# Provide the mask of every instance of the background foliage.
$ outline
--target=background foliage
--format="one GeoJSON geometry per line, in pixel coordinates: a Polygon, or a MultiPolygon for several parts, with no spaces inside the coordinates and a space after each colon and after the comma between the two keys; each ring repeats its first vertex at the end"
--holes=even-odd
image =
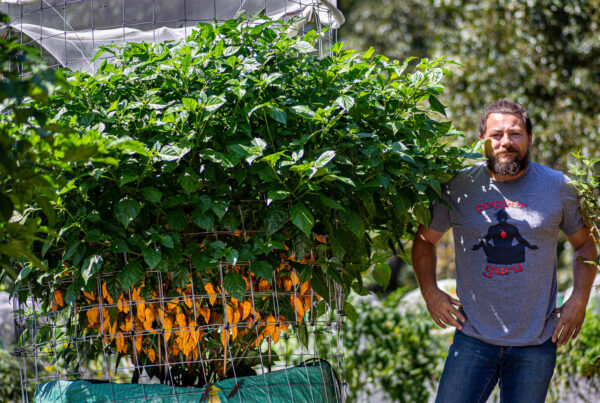
{"type": "MultiPolygon", "coordinates": [[[[346,377],[349,384],[348,402],[359,402],[375,400],[402,402],[424,402],[433,400],[453,332],[441,332],[431,318],[421,298],[419,304],[411,298],[406,298],[406,289],[397,289],[384,298],[373,295],[366,297],[352,297],[358,313],[358,320],[346,323],[344,335],[346,377]]],[[[586,320],[576,341],[558,349],[557,366],[551,383],[548,397],[549,401],[592,401],[600,392],[600,362],[594,363],[595,358],[599,355],[600,323],[600,312],[594,303],[588,307],[586,320]]],[[[499,401],[499,396],[494,394],[493,401],[499,401]]]]}
{"type": "Polygon", "coordinates": [[[462,64],[446,82],[447,92],[444,100],[448,107],[448,113],[455,125],[473,136],[477,134],[479,111],[495,99],[507,97],[522,103],[529,111],[533,121],[534,137],[534,159],[555,168],[564,168],[569,154],[581,148],[587,157],[597,157],[600,132],[597,123],[600,107],[596,99],[600,89],[600,42],[597,34],[600,22],[599,4],[597,0],[579,0],[564,2],[556,0],[508,1],[503,2],[462,0],[370,0],[364,1],[344,0],[339,3],[345,13],[347,23],[340,29],[339,36],[353,47],[364,49],[373,46],[378,53],[400,58],[410,55],[429,57],[441,55],[462,64]]]}
{"type": "Polygon", "coordinates": [[[374,400],[374,393],[381,394],[395,402],[426,402],[440,376],[450,337],[432,334],[435,325],[424,307],[413,309],[408,308],[403,298],[406,294],[406,289],[398,289],[389,294],[385,299],[381,300],[374,295],[363,297],[352,297],[358,313],[358,320],[348,323],[344,333],[344,343],[346,355],[346,376],[349,386],[347,399],[352,402],[361,402],[374,400]]]}

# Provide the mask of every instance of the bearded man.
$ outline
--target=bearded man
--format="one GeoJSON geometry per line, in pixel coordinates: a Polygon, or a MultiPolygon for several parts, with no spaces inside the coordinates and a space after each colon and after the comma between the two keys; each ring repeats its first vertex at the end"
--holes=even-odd
{"type": "Polygon", "coordinates": [[[444,329],[448,324],[456,329],[439,385],[436,402],[485,402],[499,381],[502,402],[544,402],[555,365],[557,347],[577,337],[583,323],[596,269],[584,261],[596,259],[597,250],[579,212],[578,196],[564,174],[529,160],[529,150],[532,143],[532,124],[523,106],[504,98],[488,106],[481,118],[479,137],[488,141],[486,145],[487,161],[462,171],[445,186],[442,196],[444,203],[433,204],[430,227],[421,226],[414,239],[412,257],[415,273],[429,312],[436,323],[444,329]],[[458,300],[440,290],[436,281],[436,245],[449,228],[453,229],[458,300]],[[573,259],[574,290],[571,297],[557,309],[557,246],[559,231],[563,232],[574,250],[573,259]]]}

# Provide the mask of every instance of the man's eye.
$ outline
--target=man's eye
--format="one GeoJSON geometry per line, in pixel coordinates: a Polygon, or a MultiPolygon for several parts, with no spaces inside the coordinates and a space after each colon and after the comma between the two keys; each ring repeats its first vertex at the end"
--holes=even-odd
{"type": "Polygon", "coordinates": [[[523,133],[516,132],[514,133],[512,133],[511,136],[521,136],[522,134],[523,133]]]}

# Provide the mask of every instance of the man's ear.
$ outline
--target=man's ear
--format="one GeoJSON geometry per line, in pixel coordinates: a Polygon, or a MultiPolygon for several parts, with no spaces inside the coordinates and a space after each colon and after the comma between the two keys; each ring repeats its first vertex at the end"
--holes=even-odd
{"type": "Polygon", "coordinates": [[[478,136],[479,140],[483,139],[483,137],[482,133],[478,133],[480,134],[478,136]]]}
{"type": "Polygon", "coordinates": [[[529,143],[530,145],[533,144],[533,135],[531,134],[529,134],[529,143]]]}

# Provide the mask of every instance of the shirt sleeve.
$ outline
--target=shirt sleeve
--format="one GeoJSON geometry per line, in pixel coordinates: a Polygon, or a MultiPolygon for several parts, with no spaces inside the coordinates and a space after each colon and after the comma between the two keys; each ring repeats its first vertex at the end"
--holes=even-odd
{"type": "Polygon", "coordinates": [[[568,236],[575,235],[584,225],[580,210],[579,197],[577,191],[572,185],[570,179],[564,174],[561,183],[561,201],[563,212],[563,216],[560,225],[561,230],[568,236]]]}
{"type": "MultiPolygon", "coordinates": [[[[439,201],[435,200],[431,206],[431,211],[432,219],[429,228],[439,232],[445,233],[451,228],[450,211],[448,207],[439,201]]],[[[442,194],[442,199],[448,202],[449,199],[448,194],[448,189],[447,185],[443,187],[442,194]]]]}

